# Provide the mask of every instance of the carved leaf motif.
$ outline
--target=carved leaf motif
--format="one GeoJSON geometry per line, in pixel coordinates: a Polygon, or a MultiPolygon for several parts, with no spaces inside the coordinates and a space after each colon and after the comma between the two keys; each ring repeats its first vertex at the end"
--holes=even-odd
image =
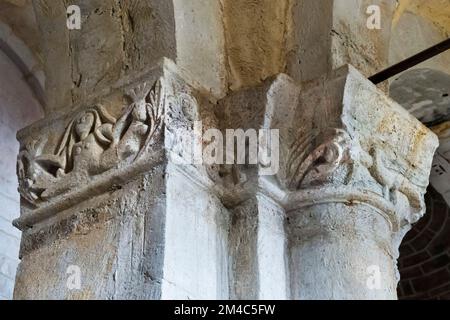
{"type": "Polygon", "coordinates": [[[42,140],[37,140],[23,149],[19,156],[17,166],[19,181],[19,189],[24,199],[33,204],[67,192],[89,177],[101,174],[115,167],[123,162],[127,165],[141,157],[148,149],[152,141],[161,130],[164,120],[165,96],[164,89],[160,80],[151,86],[145,82],[129,92],[129,96],[134,100],[126,109],[123,115],[117,120],[107,112],[103,106],[97,105],[82,111],[69,122],[53,154],[42,154],[43,144],[42,140]]]}
{"type": "Polygon", "coordinates": [[[180,92],[175,95],[170,95],[168,98],[167,109],[165,115],[165,126],[166,130],[165,143],[166,150],[167,150],[180,161],[195,162],[194,158],[195,148],[203,142],[198,140],[196,134],[195,136],[194,122],[198,117],[198,103],[194,97],[186,93],[180,93],[180,92]]]}
{"type": "Polygon", "coordinates": [[[191,129],[194,121],[198,118],[197,109],[197,102],[194,97],[184,93],[180,93],[175,96],[171,96],[169,99],[166,122],[168,130],[172,132],[173,131],[179,129],[191,129]]]}
{"type": "Polygon", "coordinates": [[[316,131],[306,137],[295,142],[291,147],[288,155],[288,159],[286,164],[288,177],[290,177],[289,187],[298,189],[315,181],[320,181],[325,179],[333,173],[339,166],[345,158],[347,147],[348,135],[345,131],[338,129],[334,129],[329,133],[325,132],[319,133],[316,131]],[[317,147],[313,150],[314,141],[319,138],[324,141],[317,147]]]}
{"type": "Polygon", "coordinates": [[[38,183],[38,167],[39,165],[38,160],[42,153],[42,151],[47,140],[43,138],[39,138],[29,143],[19,152],[17,164],[17,172],[19,185],[18,190],[22,197],[34,206],[40,199],[40,194],[45,190],[38,183]]]}
{"type": "Polygon", "coordinates": [[[146,103],[145,104],[148,117],[146,123],[149,127],[148,133],[143,146],[136,157],[136,159],[142,156],[142,155],[147,149],[155,135],[161,128],[163,124],[164,117],[165,95],[164,89],[161,83],[161,80],[158,80],[154,85],[148,94],[145,99],[146,103]]]}

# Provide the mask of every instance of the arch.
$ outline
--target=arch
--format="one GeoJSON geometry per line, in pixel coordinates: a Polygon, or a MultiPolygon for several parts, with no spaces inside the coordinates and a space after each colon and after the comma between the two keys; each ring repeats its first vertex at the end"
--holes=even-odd
{"type": "Polygon", "coordinates": [[[19,151],[19,144],[16,140],[16,132],[20,129],[43,117],[43,109],[36,96],[36,92],[29,82],[30,77],[24,77],[24,70],[25,62],[18,60],[24,51],[15,52],[9,46],[7,52],[0,50],[0,106],[0,149],[2,153],[0,161],[0,205],[1,209],[0,215],[0,298],[8,299],[12,297],[12,293],[19,252],[20,234],[12,225],[12,221],[19,216],[20,210],[19,195],[17,191],[16,162],[16,157],[19,151]]]}
{"type": "MultiPolygon", "coordinates": [[[[433,10],[426,10],[422,7],[417,7],[418,0],[401,0],[394,19],[393,24],[389,49],[389,65],[395,64],[447,39],[450,29],[450,23],[447,30],[439,23],[439,17],[428,14],[433,10]]],[[[437,70],[450,74],[450,52],[445,52],[435,57],[416,66],[412,69],[421,69],[425,68],[437,70]]],[[[433,3],[433,1],[427,1],[427,3],[433,3]]]]}
{"type": "Polygon", "coordinates": [[[21,39],[15,35],[9,26],[0,20],[0,50],[13,62],[23,75],[24,79],[31,89],[33,94],[43,109],[45,109],[46,103],[44,87],[45,89],[45,75],[40,62],[36,59],[35,55],[21,39]]]}

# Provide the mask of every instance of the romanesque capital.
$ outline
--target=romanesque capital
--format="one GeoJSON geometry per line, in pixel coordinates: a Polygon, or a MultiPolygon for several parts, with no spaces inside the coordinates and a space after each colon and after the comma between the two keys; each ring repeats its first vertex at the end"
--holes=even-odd
{"type": "Polygon", "coordinates": [[[298,85],[285,75],[279,76],[268,90],[265,126],[280,129],[280,170],[276,176],[259,178],[261,191],[280,203],[285,212],[286,242],[278,247],[287,252],[290,276],[290,296],[294,299],[397,299],[396,289],[399,278],[397,267],[398,249],[402,239],[413,223],[417,222],[425,212],[424,198],[434,153],[438,145],[437,137],[399,105],[387,97],[351,66],[346,66],[316,80],[298,85]],[[376,287],[367,282],[373,269],[379,274],[380,282],[376,287]]]}
{"type": "Polygon", "coordinates": [[[429,182],[429,175],[434,153],[439,143],[435,134],[377,88],[354,68],[348,65],[311,82],[298,85],[285,75],[279,76],[273,83],[268,95],[265,125],[280,129],[280,170],[276,177],[276,185],[287,192],[282,201],[289,211],[314,204],[339,202],[349,204],[364,203],[374,207],[388,219],[393,227],[392,232],[398,231],[402,226],[417,222],[425,213],[424,195],[429,182]]]}
{"type": "Polygon", "coordinates": [[[18,132],[18,139],[21,145],[17,166],[22,207],[21,217],[14,222],[22,231],[48,219],[69,208],[93,197],[115,190],[135,176],[147,172],[157,165],[177,155],[177,151],[185,145],[183,133],[193,129],[194,121],[199,120],[200,107],[197,99],[203,99],[199,89],[191,86],[189,77],[177,68],[174,63],[164,58],[159,64],[132,78],[123,79],[114,86],[73,107],[71,112],[50,116],[18,132]]]}

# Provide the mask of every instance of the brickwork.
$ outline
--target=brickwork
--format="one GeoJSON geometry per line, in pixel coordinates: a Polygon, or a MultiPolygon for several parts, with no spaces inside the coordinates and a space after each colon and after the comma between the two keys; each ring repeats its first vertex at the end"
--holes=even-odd
{"type": "Polygon", "coordinates": [[[401,280],[398,291],[400,299],[414,299],[427,300],[429,299],[450,300],[450,212],[448,207],[442,196],[434,190],[431,187],[426,197],[427,207],[427,214],[407,235],[404,240],[400,249],[399,267],[401,275],[401,280]]]}

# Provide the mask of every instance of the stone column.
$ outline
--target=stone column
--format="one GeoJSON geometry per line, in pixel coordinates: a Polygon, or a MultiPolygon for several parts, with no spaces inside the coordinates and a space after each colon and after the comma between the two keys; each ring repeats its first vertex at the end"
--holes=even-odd
{"type": "Polygon", "coordinates": [[[208,100],[193,86],[189,85],[188,77],[169,60],[163,59],[160,63],[140,75],[123,79],[114,85],[109,92],[97,99],[74,107],[74,111],[49,117],[26,128],[17,134],[22,147],[18,159],[19,190],[22,196],[21,217],[14,222],[23,232],[15,295],[15,299],[228,299],[228,214],[213,189],[214,169],[186,162],[181,165],[177,162],[186,144],[186,134],[193,126],[193,122],[203,120],[206,126],[214,122],[214,117],[208,113],[208,100]]]}
{"type": "MultiPolygon", "coordinates": [[[[47,118],[19,132],[21,147],[18,164],[22,213],[16,224],[23,232],[15,298],[82,299],[200,299],[255,298],[268,299],[395,298],[397,249],[403,234],[424,213],[423,199],[436,142],[435,136],[350,66],[331,73],[333,68],[352,61],[366,76],[383,64],[389,28],[372,35],[358,17],[361,32],[341,23],[347,14],[345,0],[288,2],[265,1],[252,21],[235,18],[253,11],[252,1],[240,1],[240,5],[202,0],[188,5],[178,1],[81,1],[82,31],[65,30],[66,6],[41,0],[34,4],[45,44],[49,105],[47,118]],[[236,164],[211,166],[186,161],[186,131],[192,130],[195,120],[203,121],[204,129],[258,129],[262,127],[280,130],[280,171],[272,177],[259,176],[261,166],[236,164]],[[312,22],[300,16],[310,14],[309,8],[316,10],[314,32],[296,35],[299,24],[312,22]],[[381,288],[373,290],[366,286],[373,266],[380,272],[381,288]],[[247,39],[262,22],[272,21],[258,30],[258,40],[247,47],[247,39]],[[289,31],[283,22],[287,12],[297,13],[289,31]],[[286,66],[286,72],[297,81],[310,81],[300,86],[284,74],[269,80],[286,66]],[[285,35],[296,44],[284,51],[285,35]],[[375,39],[373,48],[364,48],[366,37],[375,39]],[[319,33],[319,49],[309,45],[319,33]],[[240,21],[247,26],[241,35],[240,21]],[[311,63],[317,56],[321,66],[311,63]]],[[[378,1],[389,14],[394,0],[378,1]]]]}
{"type": "MultiPolygon", "coordinates": [[[[237,299],[289,299],[286,247],[285,222],[285,213],[283,207],[260,190],[259,176],[260,172],[258,164],[250,165],[229,165],[223,173],[220,184],[222,201],[229,210],[231,215],[229,239],[230,255],[230,298],[237,299]]],[[[273,79],[269,79],[260,85],[250,88],[246,88],[230,94],[219,102],[215,112],[220,120],[221,129],[239,129],[243,132],[250,135],[252,128],[257,131],[263,127],[267,116],[266,107],[271,94],[269,90],[273,87],[273,79]]],[[[239,143],[241,148],[245,148],[246,141],[242,138],[239,143]]],[[[271,155],[274,162],[273,168],[276,172],[276,155],[271,155]]],[[[261,132],[257,140],[261,138],[261,132]]]]}
{"type": "Polygon", "coordinates": [[[81,30],[66,29],[67,3],[40,0],[33,3],[42,38],[43,51],[45,57],[47,106],[45,119],[22,130],[18,135],[21,146],[18,163],[21,197],[21,217],[15,223],[23,232],[15,298],[82,299],[205,299],[228,298],[228,212],[220,201],[212,179],[216,174],[215,169],[189,163],[178,165],[179,152],[185,145],[185,130],[192,129],[194,121],[203,121],[205,130],[215,122],[210,101],[224,94],[225,86],[222,28],[219,1],[198,1],[186,5],[180,1],[101,1],[81,0],[77,2],[81,12],[81,30]],[[68,282],[78,270],[81,278],[81,288],[68,288],[68,282]]]}
{"type": "Polygon", "coordinates": [[[269,92],[266,114],[270,128],[280,128],[281,142],[281,167],[276,179],[261,178],[263,192],[280,204],[286,212],[290,293],[292,299],[396,299],[398,248],[403,237],[413,223],[417,222],[425,212],[423,197],[426,191],[433,156],[438,144],[436,136],[396,103],[388,98],[351,66],[347,66],[302,86],[297,86],[286,76],[277,77],[269,92]]]}

